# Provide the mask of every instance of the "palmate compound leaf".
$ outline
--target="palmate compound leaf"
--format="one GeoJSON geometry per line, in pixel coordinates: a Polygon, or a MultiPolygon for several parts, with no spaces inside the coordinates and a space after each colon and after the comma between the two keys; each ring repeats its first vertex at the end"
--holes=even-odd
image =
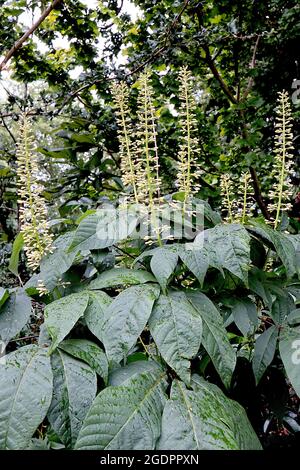
{"type": "Polygon", "coordinates": [[[149,321],[149,328],[160,353],[169,366],[188,384],[190,380],[190,361],[197,353],[200,347],[202,334],[202,320],[200,315],[183,292],[171,291],[166,295],[160,295],[155,305],[149,321]]]}
{"type": "Polygon", "coordinates": [[[5,363],[0,365],[0,449],[13,449],[17,450],[26,449],[30,442],[31,437],[45,417],[51,401],[52,393],[52,372],[50,364],[50,359],[47,355],[47,350],[42,349],[35,345],[30,345],[21,348],[5,357],[5,363]]]}
{"type": "Polygon", "coordinates": [[[150,450],[154,449],[161,432],[161,417],[165,400],[166,374],[160,369],[156,371],[148,371],[131,377],[121,385],[108,387],[99,393],[92,405],[81,428],[75,448],[79,450],[150,450]]]}
{"type": "Polygon", "coordinates": [[[59,299],[47,305],[45,309],[45,325],[52,340],[52,343],[49,352],[50,355],[71,330],[78,320],[79,318],[83,316],[88,304],[89,298],[88,292],[84,291],[85,292],[76,293],[59,299]]]}
{"type": "Polygon", "coordinates": [[[19,333],[29,320],[31,312],[31,300],[26,294],[23,289],[19,288],[13,292],[0,309],[0,339],[5,343],[9,342],[8,341],[19,333]]]}
{"type": "Polygon", "coordinates": [[[119,362],[126,357],[129,351],[134,345],[137,339],[142,332],[150,316],[153,305],[159,294],[159,289],[157,285],[140,285],[130,287],[119,294],[104,312],[104,318],[101,336],[105,349],[109,361],[119,362]]]}
{"type": "Polygon", "coordinates": [[[47,416],[52,428],[66,446],[71,447],[74,445],[86,414],[96,395],[97,385],[96,373],[85,363],[74,358],[58,349],[51,357],[51,362],[53,373],[53,398],[47,416]]]}
{"type": "Polygon", "coordinates": [[[248,271],[250,267],[250,236],[243,226],[237,224],[219,225],[200,233],[195,239],[194,244],[194,250],[196,255],[203,258],[204,255],[209,258],[209,265],[220,270],[226,269],[240,279],[248,286],[248,271]]]}
{"type": "Polygon", "coordinates": [[[173,381],[170,398],[166,403],[163,414],[162,423],[162,432],[157,446],[158,450],[248,450],[261,449],[260,443],[246,415],[245,411],[238,403],[227,398],[217,386],[209,383],[199,376],[192,376],[191,389],[187,389],[183,383],[177,380],[173,381]]]}
{"type": "Polygon", "coordinates": [[[199,292],[189,292],[187,295],[190,301],[199,313],[202,319],[203,328],[202,339],[202,343],[213,363],[225,386],[229,388],[232,376],[236,363],[236,355],[228,339],[221,315],[213,303],[203,294],[199,292]]]}

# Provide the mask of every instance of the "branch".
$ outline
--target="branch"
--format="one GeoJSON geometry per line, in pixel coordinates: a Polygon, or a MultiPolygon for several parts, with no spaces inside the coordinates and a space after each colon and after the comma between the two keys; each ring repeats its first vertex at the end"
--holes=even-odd
{"type": "MultiPolygon", "coordinates": [[[[256,64],[256,58],[257,50],[261,35],[258,35],[254,46],[252,57],[252,59],[249,65],[250,70],[254,69],[254,68],[256,64]]],[[[243,102],[246,99],[254,83],[253,77],[250,77],[248,83],[248,84],[242,98],[243,102]]]]}
{"type": "Polygon", "coordinates": [[[206,61],[212,73],[219,83],[223,91],[231,102],[234,104],[238,104],[238,102],[234,95],[231,92],[227,85],[224,81],[216,67],[215,63],[210,53],[208,45],[203,45],[202,47],[206,54],[206,61]]]}
{"type": "MultiPolygon", "coordinates": [[[[156,47],[152,53],[146,60],[139,64],[132,70],[125,75],[125,78],[133,75],[143,69],[165,50],[167,46],[169,38],[172,32],[176,27],[181,17],[189,5],[190,0],[184,0],[184,2],[181,9],[174,19],[167,28],[164,34],[164,39],[162,45],[156,47]]],[[[103,82],[103,79],[95,79],[89,83],[82,86],[70,94],[63,103],[61,107],[59,108],[58,113],[62,110],[65,105],[73,98],[83,91],[90,88],[95,84],[103,82]]],[[[108,77],[104,80],[109,81],[117,79],[117,77],[108,77]]]]}
{"type": "Polygon", "coordinates": [[[62,0],[53,0],[53,1],[46,9],[42,14],[40,18],[32,25],[30,29],[26,31],[22,37],[17,41],[15,43],[11,49],[8,52],[5,57],[0,64],[0,71],[4,69],[6,65],[13,56],[17,50],[19,50],[27,39],[31,36],[34,32],[46,18],[50,13],[62,0]]]}

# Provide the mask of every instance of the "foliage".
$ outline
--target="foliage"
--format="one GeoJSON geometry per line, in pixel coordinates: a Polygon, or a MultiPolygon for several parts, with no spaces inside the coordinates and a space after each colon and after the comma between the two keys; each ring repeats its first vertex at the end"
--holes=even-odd
{"type": "MultiPolygon", "coordinates": [[[[0,298],[0,338],[7,352],[0,362],[0,449],[141,449],[148,450],[259,449],[277,445],[294,445],[299,435],[300,238],[293,205],[299,179],[290,162],[297,150],[296,136],[300,118],[297,102],[291,107],[287,91],[291,88],[295,55],[292,45],[299,39],[298,2],[273,0],[253,6],[253,2],[187,2],[135,0],[141,12],[135,23],[116,2],[100,2],[97,8],[87,8],[80,2],[68,0],[55,9],[13,59],[10,77],[19,82],[2,107],[0,178],[1,279],[0,298]],[[31,122],[38,148],[33,149],[27,119],[31,122]],[[55,47],[56,39],[68,38],[67,49],[55,47]],[[115,63],[122,49],[127,55],[126,65],[115,63]],[[77,66],[83,70],[75,80],[70,76],[77,66]],[[99,58],[98,38],[106,38],[99,58]],[[19,212],[21,202],[30,213],[19,212]],[[279,90],[277,119],[274,111],[279,90]],[[178,237],[177,226],[186,228],[178,237]],[[26,123],[19,127],[25,111],[26,123]]],[[[35,11],[46,3],[38,1],[2,3],[1,54],[20,36],[24,10],[35,11]]]]}

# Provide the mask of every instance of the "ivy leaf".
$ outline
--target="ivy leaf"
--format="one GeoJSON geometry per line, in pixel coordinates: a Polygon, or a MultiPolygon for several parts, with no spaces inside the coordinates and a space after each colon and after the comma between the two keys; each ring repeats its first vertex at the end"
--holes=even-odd
{"type": "Polygon", "coordinates": [[[53,398],[47,416],[52,428],[66,446],[70,448],[74,445],[86,414],[96,395],[97,387],[96,373],[86,364],[58,350],[51,357],[51,361],[53,373],[53,398]]]}
{"type": "Polygon", "coordinates": [[[159,294],[159,290],[157,286],[140,285],[130,287],[119,294],[113,301],[104,313],[104,319],[101,337],[103,342],[108,359],[117,363],[126,357],[131,347],[133,347],[137,339],[142,332],[150,316],[154,302],[159,294]]]}
{"type": "Polygon", "coordinates": [[[17,335],[27,323],[30,317],[31,313],[31,300],[26,294],[23,289],[18,288],[11,294],[9,298],[0,309],[0,337],[3,342],[6,343],[11,339],[17,335]]]}
{"type": "Polygon", "coordinates": [[[228,339],[226,330],[224,326],[222,318],[219,312],[213,303],[203,294],[199,292],[189,292],[187,295],[192,304],[197,310],[201,316],[203,325],[202,343],[212,361],[224,384],[228,389],[230,385],[232,376],[236,363],[236,355],[228,339]]]}
{"type": "Polygon", "coordinates": [[[271,363],[273,359],[275,354],[278,336],[278,328],[274,325],[263,332],[256,340],[252,364],[254,374],[257,384],[258,384],[267,368],[271,363]]]}
{"type": "Polygon", "coordinates": [[[165,400],[165,373],[160,371],[148,371],[132,377],[121,386],[111,386],[101,391],[94,401],[87,415],[78,437],[75,449],[80,450],[153,450],[161,432],[161,417],[165,400]]]}
{"type": "Polygon", "coordinates": [[[262,449],[259,441],[246,415],[245,411],[238,403],[228,399],[218,387],[197,376],[193,376],[192,389],[187,389],[185,385],[177,380],[173,381],[170,398],[166,403],[163,414],[162,423],[162,432],[157,448],[161,450],[246,450],[262,449]]]}
{"type": "Polygon", "coordinates": [[[40,423],[44,420],[51,401],[52,391],[52,373],[50,363],[50,358],[46,356],[47,351],[35,345],[28,345],[5,356],[6,364],[0,364],[0,449],[6,449],[23,450],[27,448],[33,435],[40,423]]]}
{"type": "Polygon", "coordinates": [[[108,375],[108,364],[107,359],[105,354],[99,346],[91,341],[84,339],[68,339],[70,340],[65,340],[59,345],[59,349],[60,349],[72,356],[76,358],[81,360],[86,363],[103,379],[105,383],[107,383],[108,375]]]}
{"type": "Polygon", "coordinates": [[[45,325],[52,340],[52,343],[49,350],[49,355],[53,352],[59,344],[67,335],[71,330],[79,319],[83,316],[88,304],[89,296],[88,292],[81,292],[79,293],[75,293],[57,300],[46,306],[45,311],[45,325]]]}
{"type": "Polygon", "coordinates": [[[189,301],[183,292],[175,292],[170,291],[167,295],[161,295],[155,305],[149,321],[149,328],[160,353],[169,366],[188,384],[190,380],[190,361],[197,353],[200,347],[202,334],[202,319],[198,312],[189,301]]]}
{"type": "Polygon", "coordinates": [[[89,289],[93,290],[100,289],[104,289],[110,287],[141,284],[149,282],[155,282],[155,278],[148,272],[144,270],[137,270],[125,268],[115,268],[109,270],[102,273],[94,280],[88,285],[89,289]]]}

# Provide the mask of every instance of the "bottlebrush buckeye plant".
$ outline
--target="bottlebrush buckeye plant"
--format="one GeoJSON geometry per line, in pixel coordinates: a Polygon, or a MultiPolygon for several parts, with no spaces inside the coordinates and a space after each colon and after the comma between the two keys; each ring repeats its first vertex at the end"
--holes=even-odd
{"type": "MultiPolygon", "coordinates": [[[[125,200],[117,201],[82,216],[75,230],[60,235],[54,242],[55,248],[43,257],[39,271],[20,289],[2,294],[0,321],[1,338],[8,346],[30,318],[30,302],[42,302],[44,306],[40,331],[32,342],[6,355],[0,363],[0,449],[58,448],[98,450],[106,449],[135,450],[261,449],[265,444],[264,430],[271,425],[264,403],[257,416],[247,404],[250,396],[256,396],[257,389],[270,381],[275,369],[297,401],[300,394],[299,354],[300,250],[299,236],[280,229],[278,208],[273,226],[253,215],[248,173],[237,183],[228,174],[221,178],[225,220],[204,201],[197,198],[197,163],[201,156],[197,146],[192,78],[187,69],[181,69],[180,78],[178,193],[164,196],[162,190],[157,131],[158,120],[148,71],[138,79],[138,110],[133,116],[129,104],[130,90],[122,83],[112,88],[119,130],[125,200]],[[149,248],[149,236],[142,230],[146,215],[154,211],[157,217],[148,220],[154,227],[149,248]],[[187,224],[189,230],[178,232],[178,224],[187,224]],[[267,261],[272,254],[272,268],[267,261]],[[242,386],[246,376],[247,388],[242,386]],[[46,290],[39,289],[41,282],[46,290]]],[[[283,158],[291,148],[289,119],[284,122],[282,112],[289,108],[282,94],[279,134],[274,171],[279,177],[277,201],[282,209],[287,171],[283,158]]],[[[29,184],[30,143],[18,151],[23,166],[19,166],[19,185],[29,184]]],[[[288,404],[280,419],[296,429],[297,422],[288,404]]]]}

